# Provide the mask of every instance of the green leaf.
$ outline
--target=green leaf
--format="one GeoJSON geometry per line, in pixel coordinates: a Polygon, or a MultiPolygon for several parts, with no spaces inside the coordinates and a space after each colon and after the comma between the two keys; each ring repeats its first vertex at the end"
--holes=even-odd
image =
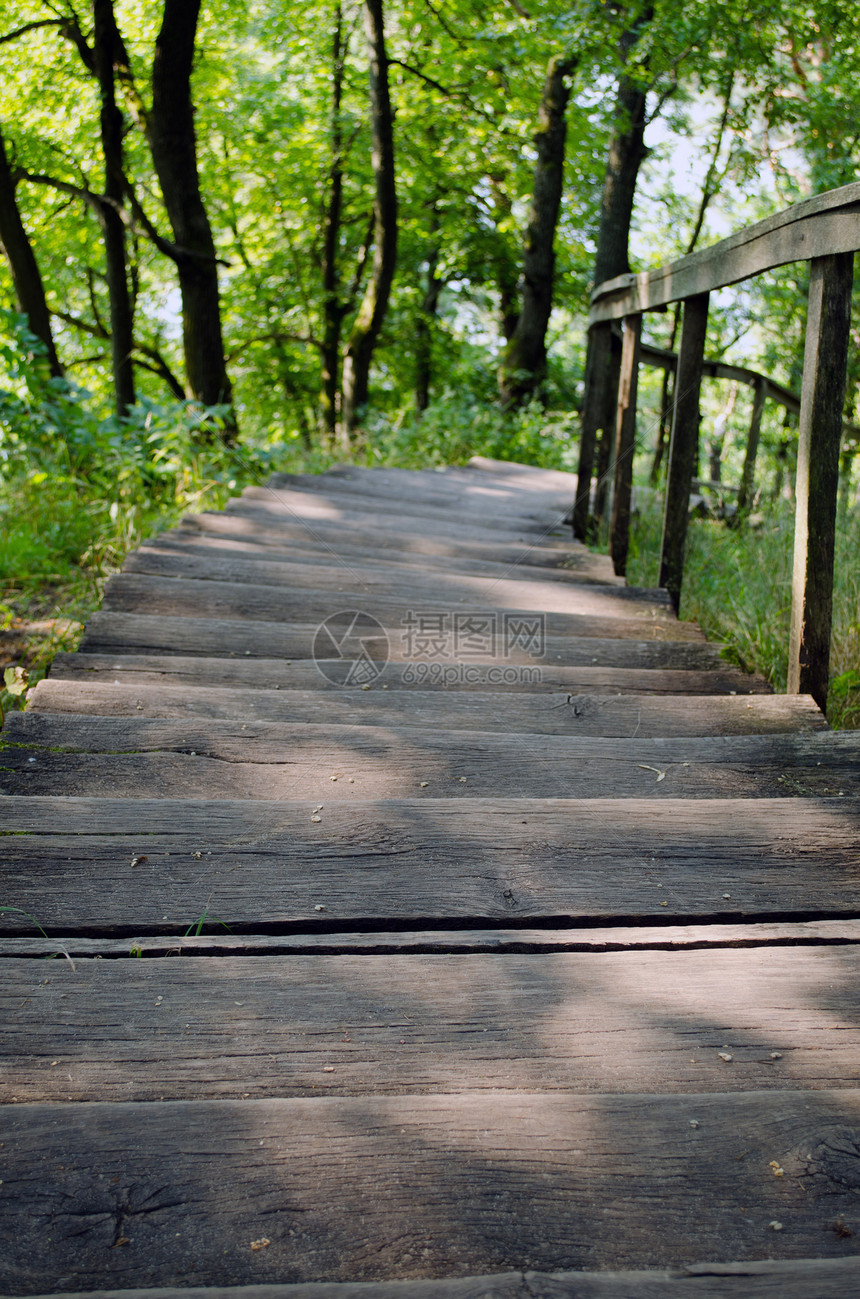
{"type": "Polygon", "coordinates": [[[830,686],[831,692],[837,695],[845,695],[851,691],[856,689],[860,689],[860,670],[852,669],[842,673],[831,681],[830,686]]]}
{"type": "Polygon", "coordinates": [[[25,668],[17,667],[7,667],[4,671],[4,683],[6,691],[14,697],[18,697],[24,694],[28,688],[28,674],[25,668]]]}

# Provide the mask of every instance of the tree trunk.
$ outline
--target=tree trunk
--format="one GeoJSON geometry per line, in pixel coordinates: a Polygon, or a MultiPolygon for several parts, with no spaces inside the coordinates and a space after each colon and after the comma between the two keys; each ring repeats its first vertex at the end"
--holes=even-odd
{"type": "MultiPolygon", "coordinates": [[[[232,393],[224,359],[216,256],[211,229],[200,190],[190,81],[200,0],[165,0],[161,28],[156,40],[152,82],[153,96],[148,138],[178,253],[177,264],[183,307],[183,335],[188,393],[204,405],[231,404],[232,393]]],[[[228,436],[236,433],[232,413],[227,428],[228,436]]]]}
{"type": "Polygon", "coordinates": [[[106,271],[110,305],[112,368],[117,415],[123,416],[136,401],[132,357],[133,347],[133,314],[128,284],[125,231],[120,211],[125,191],[123,156],[123,119],[116,102],[114,69],[118,51],[118,36],[112,0],[93,0],[93,39],[95,71],[99,83],[101,139],[105,165],[104,201],[99,210],[105,245],[106,271]]]}
{"type": "Polygon", "coordinates": [[[546,366],[546,335],[552,304],[555,256],[554,243],[562,193],[566,130],[566,111],[570,90],[566,80],[575,66],[574,59],[554,56],[549,63],[540,108],[538,130],[535,137],[537,151],[531,207],[524,243],[521,308],[515,329],[506,350],[500,380],[501,397],[506,406],[521,405],[531,397],[543,382],[546,366]]]}
{"type": "Polygon", "coordinates": [[[31,332],[45,344],[51,375],[62,378],[64,372],[55,348],[41,274],[17,205],[14,179],[9,165],[2,133],[0,133],[0,241],[9,263],[16,297],[20,311],[27,317],[31,332]]]}
{"type": "MultiPolygon", "coordinates": [[[[593,281],[596,285],[630,271],[628,256],[629,234],[639,170],[647,152],[644,142],[646,99],[646,88],[625,73],[619,79],[613,116],[615,125],[609,148],[603,188],[593,281]]],[[[619,53],[624,64],[654,15],[649,8],[619,39],[619,53]]]]}
{"type": "MultiPolygon", "coordinates": [[[[594,286],[629,272],[629,235],[639,171],[647,152],[644,144],[646,89],[624,73],[619,79],[614,110],[614,128],[609,147],[603,188],[594,271],[594,286]]],[[[615,394],[604,403],[600,394],[611,385],[611,375],[604,364],[596,364],[592,354],[597,346],[599,326],[589,330],[585,371],[586,387],[583,402],[583,411],[601,408],[614,410],[615,394]],[[597,389],[597,397],[589,390],[593,384],[597,389]]],[[[611,419],[608,425],[583,424],[580,448],[580,469],[576,501],[587,500],[591,485],[583,479],[595,459],[594,441],[600,429],[604,439],[614,437],[614,423],[611,419]]],[[[619,39],[619,52],[624,63],[654,14],[649,7],[642,15],[619,39]]],[[[580,521],[574,532],[582,538],[586,530],[580,521]]],[[[608,350],[603,346],[597,350],[608,360],[608,350]]]]}
{"type": "Polygon", "coordinates": [[[343,365],[342,428],[345,439],[349,439],[368,400],[370,364],[387,308],[396,265],[397,227],[397,206],[393,136],[393,119],[390,101],[382,0],[365,0],[364,12],[366,33],[370,51],[370,94],[373,140],[373,165],[375,180],[374,221],[374,256],[370,278],[347,344],[343,365]]]}
{"type": "Polygon", "coordinates": [[[323,322],[320,404],[323,430],[332,438],[335,434],[338,420],[341,332],[345,310],[340,298],[340,280],[338,260],[343,194],[343,150],[341,108],[346,50],[343,39],[343,18],[340,0],[335,1],[332,46],[331,167],[329,174],[329,191],[324,223],[322,264],[323,322]]]}

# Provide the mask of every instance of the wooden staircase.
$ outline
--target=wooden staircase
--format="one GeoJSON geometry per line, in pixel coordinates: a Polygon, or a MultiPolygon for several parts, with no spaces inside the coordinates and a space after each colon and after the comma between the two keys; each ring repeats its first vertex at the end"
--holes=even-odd
{"type": "Polygon", "coordinates": [[[419,472],[341,468],[318,477],[281,477],[140,547],[113,581],[76,654],[60,655],[25,713],[8,717],[0,755],[2,1046],[0,1075],[0,1292],[5,1295],[103,1294],[318,1299],[474,1297],[853,1296],[860,1293],[860,847],[860,745],[853,734],[833,734],[809,696],[773,696],[763,681],[730,668],[696,626],[677,621],[664,592],[628,588],[559,525],[571,497],[569,475],[476,458],[467,468],[419,472]]]}

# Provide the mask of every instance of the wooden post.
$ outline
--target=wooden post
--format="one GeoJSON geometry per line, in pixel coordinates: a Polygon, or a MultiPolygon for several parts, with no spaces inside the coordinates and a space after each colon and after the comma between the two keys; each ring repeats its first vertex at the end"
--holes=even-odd
{"type": "Polygon", "coordinates": [[[792,605],[787,690],[789,694],[809,693],[824,711],[828,690],[839,451],[842,426],[854,254],[842,252],[812,259],[799,425],[792,605]]]}
{"type": "Polygon", "coordinates": [[[635,442],[639,358],[642,323],[641,313],[625,317],[620,377],[618,394],[610,539],[610,551],[616,575],[624,577],[629,546],[630,512],[635,442]]]}
{"type": "Polygon", "coordinates": [[[611,323],[606,322],[593,326],[589,331],[586,364],[585,387],[581,420],[580,448],[576,495],[573,510],[572,523],[574,536],[581,541],[587,540],[591,485],[593,473],[597,430],[601,427],[605,400],[604,394],[610,363],[611,339],[611,323]]]}
{"type": "Polygon", "coordinates": [[[597,450],[594,516],[590,524],[590,535],[605,541],[608,535],[608,500],[611,496],[611,489],[614,473],[615,434],[617,415],[618,392],[621,369],[622,342],[620,333],[613,330],[610,339],[609,362],[603,391],[604,401],[601,419],[601,435],[597,450]]]}
{"type": "Polygon", "coordinates": [[[750,506],[754,492],[755,468],[764,406],[768,393],[768,382],[764,376],[759,376],[754,385],[753,407],[738,497],[737,508],[739,516],[750,506]]]}
{"type": "Polygon", "coordinates": [[[668,589],[675,611],[679,609],[689,509],[689,498],[698,454],[699,402],[708,314],[709,294],[705,293],[688,298],[685,302],[675,385],[675,398],[667,480],[660,568],[659,585],[668,589]]]}

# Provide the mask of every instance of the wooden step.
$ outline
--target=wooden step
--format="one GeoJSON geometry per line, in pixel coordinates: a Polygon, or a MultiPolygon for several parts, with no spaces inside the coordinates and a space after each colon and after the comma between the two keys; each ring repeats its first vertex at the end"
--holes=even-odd
{"type": "MultiPolygon", "coordinates": [[[[4,904],[34,918],[45,928],[86,934],[183,933],[207,915],[236,929],[286,931],[316,923],[320,928],[423,928],[524,924],[569,925],[584,921],[644,923],[852,918],[856,915],[860,868],[856,850],[860,816],[856,799],[625,800],[601,799],[412,799],[360,802],[77,798],[8,796],[3,799],[4,904]]],[[[0,931],[20,932],[21,913],[1,912],[0,931]]]]}
{"type": "MultiPolygon", "coordinates": [[[[171,555],[228,564],[235,560],[258,565],[259,574],[271,574],[281,581],[282,565],[288,565],[291,573],[298,567],[349,565],[363,573],[371,569],[400,575],[437,573],[448,579],[460,574],[489,578],[515,578],[519,581],[552,582],[556,589],[582,585],[611,587],[616,592],[627,590],[624,580],[615,576],[605,557],[594,555],[583,547],[572,551],[561,566],[527,562],[520,553],[507,562],[453,555],[403,554],[392,549],[355,548],[339,545],[336,551],[328,544],[310,539],[292,540],[281,544],[201,532],[178,526],[143,543],[132,556],[171,555]]],[[[265,575],[255,580],[266,581],[265,575]]]]}
{"type": "Polygon", "coordinates": [[[550,576],[520,579],[518,569],[498,566],[498,572],[488,576],[461,573],[449,574],[431,570],[405,572],[400,568],[378,564],[346,562],[330,556],[320,563],[263,560],[184,553],[152,543],[128,556],[122,572],[163,578],[170,577],[274,588],[279,594],[330,591],[349,594],[358,601],[381,595],[414,608],[436,608],[445,603],[456,609],[462,602],[484,608],[522,610],[628,618],[657,619],[673,625],[677,622],[666,591],[619,586],[560,582],[550,576]]]}
{"type": "Polygon", "coordinates": [[[525,543],[505,538],[493,541],[451,538],[407,532],[383,534],[367,526],[317,521],[310,527],[300,521],[254,519],[237,513],[206,512],[186,515],[177,527],[162,535],[166,538],[239,542],[278,551],[306,549],[349,558],[372,557],[447,559],[458,563],[463,559],[506,564],[527,564],[532,567],[586,570],[609,584],[614,580],[614,572],[609,557],[588,552],[578,543],[567,543],[560,529],[542,544],[531,541],[525,543]]]}
{"type": "Polygon", "coordinates": [[[73,716],[38,712],[11,716],[3,733],[0,792],[8,794],[100,795],[104,797],[275,798],[356,799],[478,797],[680,798],[860,796],[860,735],[844,734],[652,739],[623,739],[535,736],[428,728],[202,720],[166,720],[135,717],[73,716]]]}
{"type": "Polygon", "coordinates": [[[480,495],[466,491],[452,497],[449,493],[411,495],[393,491],[381,494],[359,490],[344,490],[335,483],[320,478],[303,482],[300,487],[267,485],[246,487],[239,496],[228,500],[225,512],[278,517],[329,520],[341,519],[361,525],[368,522],[384,531],[417,531],[423,534],[482,539],[513,537],[535,540],[545,545],[544,538],[561,526],[566,505],[551,513],[541,501],[512,503],[502,512],[496,504],[482,501],[480,495]]]}
{"type": "Polygon", "coordinates": [[[462,508],[445,513],[435,506],[421,507],[412,502],[387,504],[384,508],[370,498],[345,501],[341,493],[316,493],[258,488],[229,501],[224,508],[224,513],[250,521],[259,526],[274,528],[301,526],[312,534],[322,525],[371,531],[380,537],[421,536],[456,542],[516,544],[526,548],[536,545],[549,550],[570,550],[569,530],[561,525],[561,515],[548,520],[545,512],[536,507],[531,514],[505,522],[493,516],[472,515],[471,509],[462,508]]]}
{"type": "Polygon", "coordinates": [[[135,958],[128,939],[123,958],[47,961],[3,956],[0,998],[4,1030],[0,1053],[0,1102],[109,1101],[200,1100],[314,1096],[376,1096],[506,1089],[543,1092],[685,1094],[855,1087],[860,1067],[860,945],[576,953],[387,955],[216,955],[177,960],[135,958]]]}
{"type": "MultiPolygon", "coordinates": [[[[379,664],[379,676],[366,683],[398,689],[440,685],[444,690],[500,688],[579,689],[584,677],[574,670],[601,664],[605,668],[690,670],[716,673],[712,690],[764,691],[769,688],[763,680],[727,667],[720,658],[720,647],[697,640],[636,639],[582,635],[535,637],[536,654],[517,647],[497,656],[456,657],[446,628],[442,632],[443,654],[426,658],[417,642],[409,643],[407,632],[398,624],[386,626],[364,645],[370,660],[379,664]]],[[[276,622],[162,613],[118,613],[110,611],[93,613],[84,630],[80,648],[88,655],[107,652],[116,657],[144,653],[198,657],[282,660],[282,686],[343,688],[346,679],[338,667],[322,670],[312,659],[314,642],[322,622],[276,622]]],[[[529,638],[536,624],[525,622],[529,638]]],[[[344,673],[354,659],[342,660],[344,673]]],[[[594,625],[583,619],[582,630],[594,625]]],[[[706,685],[695,692],[708,692],[706,685]]]]}
{"type": "MultiPolygon", "coordinates": [[[[520,621],[532,624],[544,611],[542,602],[533,595],[531,586],[523,584],[516,588],[529,598],[525,606],[509,603],[504,583],[465,585],[454,600],[445,601],[442,581],[434,599],[429,584],[416,584],[416,595],[410,595],[409,586],[392,583],[361,589],[357,574],[346,568],[341,575],[342,589],[293,588],[243,580],[222,581],[124,572],[109,579],[102,606],[108,612],[229,619],[316,625],[345,608],[361,610],[403,637],[405,627],[413,627],[419,618],[436,616],[450,643],[437,657],[452,653],[454,616],[463,620],[482,613],[497,614],[497,636],[507,649],[503,628],[520,621]]],[[[568,612],[547,608],[544,620],[546,637],[621,638],[645,640],[704,641],[699,626],[677,620],[668,606],[645,599],[621,597],[617,591],[583,588],[563,593],[568,612]]]]}
{"type": "Polygon", "coordinates": [[[257,1284],[285,1280],[369,1281],[531,1270],[673,1267],[704,1259],[839,1259],[857,1253],[851,1225],[856,1219],[857,1090],[582,1096],[536,1090],[524,1092],[471,1090],[448,1095],[213,1101],[16,1105],[1,1110],[6,1238],[0,1280],[6,1293],[187,1285],[257,1284]]]}
{"type": "Polygon", "coordinates": [[[257,674],[252,669],[256,663],[166,657],[69,655],[65,665],[54,665],[58,674],[38,684],[27,711],[114,715],[240,718],[255,722],[401,726],[497,732],[635,739],[656,736],[740,735],[826,732],[826,721],[810,696],[738,695],[687,696],[677,678],[686,675],[698,686],[709,684],[705,674],[673,674],[679,696],[568,694],[546,690],[539,692],[438,689],[281,689],[278,683],[293,670],[264,660],[257,674]],[[214,679],[240,683],[241,687],[200,684],[214,679]]]}

